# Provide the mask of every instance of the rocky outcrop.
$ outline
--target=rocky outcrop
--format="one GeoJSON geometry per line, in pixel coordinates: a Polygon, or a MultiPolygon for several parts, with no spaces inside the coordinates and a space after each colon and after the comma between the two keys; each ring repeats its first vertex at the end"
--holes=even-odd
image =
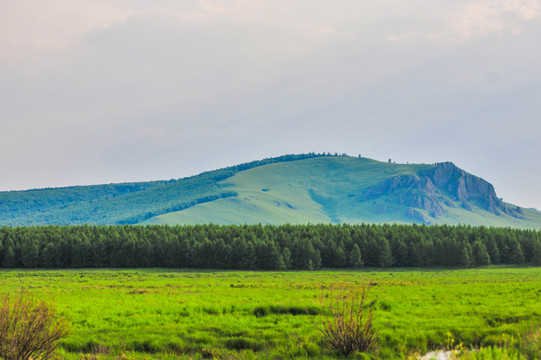
{"type": "Polygon", "coordinates": [[[470,174],[459,168],[450,162],[446,162],[438,164],[432,169],[428,171],[425,175],[429,177],[435,185],[454,197],[458,202],[466,203],[473,200],[482,208],[492,213],[497,214],[501,207],[501,201],[497,197],[493,186],[485,180],[470,174]]]}
{"type": "Polygon", "coordinates": [[[403,205],[409,207],[407,216],[426,223],[423,213],[413,210],[418,209],[429,211],[430,216],[436,218],[442,215],[447,207],[454,207],[454,202],[459,202],[464,209],[473,211],[473,205],[497,215],[506,214],[518,218],[523,217],[522,210],[518,207],[510,207],[497,197],[493,186],[485,180],[470,174],[459,168],[450,162],[437,164],[419,175],[413,174],[398,175],[388,179],[379,184],[370,187],[361,194],[360,201],[366,201],[382,197],[395,204],[403,205]]]}
{"type": "Polygon", "coordinates": [[[363,199],[367,200],[375,198],[395,192],[399,190],[410,189],[421,190],[427,196],[432,197],[437,195],[436,189],[430,179],[426,178],[420,178],[416,175],[412,174],[402,175],[390,178],[381,183],[371,187],[365,190],[362,195],[363,199]]]}
{"type": "Polygon", "coordinates": [[[471,210],[471,203],[481,208],[494,214],[499,215],[503,213],[517,218],[521,217],[521,209],[509,207],[500,200],[496,195],[493,185],[483,179],[476,176],[472,175],[457,167],[452,162],[438,163],[434,168],[422,174],[428,177],[440,190],[460,202],[464,208],[471,210]]]}
{"type": "Polygon", "coordinates": [[[367,189],[361,194],[361,201],[365,201],[381,197],[386,196],[390,202],[414,208],[423,209],[429,211],[432,217],[437,217],[443,214],[443,207],[440,201],[438,192],[431,180],[425,176],[421,178],[413,174],[407,174],[394,177],[367,189]]]}

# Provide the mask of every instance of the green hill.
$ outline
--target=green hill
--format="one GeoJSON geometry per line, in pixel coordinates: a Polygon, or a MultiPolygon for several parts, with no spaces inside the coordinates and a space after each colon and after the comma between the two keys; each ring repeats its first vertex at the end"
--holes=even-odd
{"type": "Polygon", "coordinates": [[[214,171],[183,179],[140,183],[87,186],[0,193],[0,224],[12,225],[63,224],[191,224],[212,222],[222,224],[340,223],[381,222],[444,224],[464,224],[528,228],[541,228],[541,213],[502,202],[497,196],[491,184],[458,168],[453,163],[423,164],[402,164],[386,163],[364,158],[310,154],[285,156],[257,161],[214,171]]]}

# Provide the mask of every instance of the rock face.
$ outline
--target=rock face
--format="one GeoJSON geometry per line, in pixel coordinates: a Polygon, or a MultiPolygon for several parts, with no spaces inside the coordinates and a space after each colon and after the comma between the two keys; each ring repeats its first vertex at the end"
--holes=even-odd
{"type": "MultiPolygon", "coordinates": [[[[375,199],[384,196],[388,197],[388,201],[413,208],[428,210],[433,217],[437,217],[443,214],[443,208],[438,198],[439,196],[438,192],[431,180],[427,177],[420,177],[414,174],[395,176],[386,180],[382,183],[366,189],[361,196],[361,201],[365,201],[375,199]]],[[[421,213],[408,211],[408,214],[412,214],[412,218],[418,220],[421,213]]]]}
{"type": "Polygon", "coordinates": [[[465,208],[468,208],[468,202],[473,201],[481,208],[494,214],[498,214],[498,210],[503,210],[503,204],[501,200],[497,198],[494,188],[490,183],[478,177],[472,175],[460,169],[450,162],[447,162],[439,164],[433,169],[424,174],[429,177],[436,186],[451,195],[456,200],[463,203],[465,208]]]}
{"type": "Polygon", "coordinates": [[[432,217],[436,218],[445,213],[445,207],[455,207],[454,202],[459,202],[464,209],[472,210],[472,204],[482,209],[497,215],[506,214],[518,218],[522,218],[522,212],[520,208],[512,208],[503,203],[501,199],[497,198],[494,188],[491,184],[484,180],[468,173],[449,162],[437,164],[429,170],[419,174],[410,174],[400,175],[387,179],[381,183],[370,187],[361,194],[360,201],[374,200],[383,197],[390,202],[408,207],[407,215],[416,221],[428,222],[424,217],[422,213],[415,209],[427,210],[432,217]]]}

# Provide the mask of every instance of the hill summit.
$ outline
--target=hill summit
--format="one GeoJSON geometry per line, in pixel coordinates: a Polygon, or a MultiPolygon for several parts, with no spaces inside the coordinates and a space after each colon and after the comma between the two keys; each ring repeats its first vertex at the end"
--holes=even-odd
{"type": "Polygon", "coordinates": [[[72,187],[8,192],[0,192],[0,225],[90,224],[193,224],[200,223],[237,224],[330,223],[385,223],[464,224],[526,228],[541,228],[541,213],[506,203],[497,197],[494,187],[490,183],[459,168],[450,162],[431,164],[398,164],[345,155],[311,154],[289,155],[256,161],[176,180],[72,187]]]}

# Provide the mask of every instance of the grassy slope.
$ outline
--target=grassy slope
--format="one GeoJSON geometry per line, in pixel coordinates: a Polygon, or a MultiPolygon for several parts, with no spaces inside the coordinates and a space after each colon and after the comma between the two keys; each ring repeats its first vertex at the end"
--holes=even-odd
{"type": "Polygon", "coordinates": [[[218,223],[303,223],[310,222],[315,223],[336,221],[333,211],[337,204],[333,203],[337,199],[342,199],[344,194],[354,193],[356,185],[360,182],[371,184],[383,179],[379,170],[365,171],[374,168],[379,168],[382,163],[367,159],[345,158],[319,158],[265,166],[241,172],[221,183],[224,188],[238,192],[239,196],[235,198],[223,199],[182,211],[167,214],[150,219],[147,223],[196,223],[212,221],[218,223]]]}
{"type": "MultiPolygon", "coordinates": [[[[182,211],[174,212],[151,218],[144,224],[191,224],[211,222],[220,224],[247,223],[279,224],[283,223],[360,222],[399,222],[409,223],[413,220],[407,216],[404,207],[386,203],[381,200],[363,202],[359,202],[358,195],[366,188],[376,184],[393,175],[420,173],[433,165],[420,165],[390,164],[368,159],[332,157],[309,159],[268,165],[240,172],[234,176],[221,182],[220,186],[225,190],[238,192],[239,196],[198,205],[182,211]]],[[[526,219],[520,220],[505,216],[498,216],[474,207],[474,211],[467,211],[457,204],[455,208],[446,207],[446,214],[438,219],[430,219],[435,223],[464,224],[494,226],[536,228],[541,227],[541,213],[525,209],[526,219]]]]}
{"type": "Polygon", "coordinates": [[[327,155],[313,154],[288,155],[260,160],[206,172],[193,176],[176,180],[72,187],[0,192],[0,225],[23,226],[34,225],[63,224],[135,224],[153,216],[183,209],[207,201],[236,194],[228,193],[218,187],[217,182],[232,176],[238,172],[271,163],[292,161],[327,155]]]}

